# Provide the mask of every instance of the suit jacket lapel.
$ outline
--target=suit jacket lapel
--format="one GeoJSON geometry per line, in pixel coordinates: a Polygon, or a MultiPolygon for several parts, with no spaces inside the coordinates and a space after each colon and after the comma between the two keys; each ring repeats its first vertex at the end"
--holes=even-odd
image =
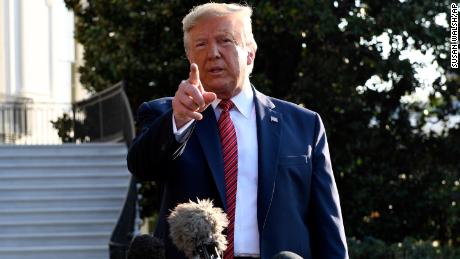
{"type": "Polygon", "coordinates": [[[195,132],[197,135],[204,153],[211,172],[219,193],[222,203],[224,206],[224,210],[226,210],[225,188],[224,177],[224,170],[221,146],[219,137],[219,133],[216,119],[214,111],[211,105],[202,113],[204,118],[200,121],[197,121],[196,124],[195,132]]]}
{"type": "Polygon", "coordinates": [[[258,212],[257,210],[259,230],[262,233],[270,206],[274,193],[276,173],[278,165],[280,138],[280,132],[282,120],[282,114],[274,110],[275,106],[268,97],[257,91],[253,87],[257,124],[258,148],[258,212]]]}

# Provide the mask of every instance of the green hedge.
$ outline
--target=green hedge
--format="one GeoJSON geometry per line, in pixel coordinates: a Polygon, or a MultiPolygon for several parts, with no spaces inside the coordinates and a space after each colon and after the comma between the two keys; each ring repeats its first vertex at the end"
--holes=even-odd
{"type": "Polygon", "coordinates": [[[435,258],[448,259],[460,258],[460,248],[452,246],[448,244],[441,244],[437,241],[417,240],[413,238],[405,238],[403,242],[391,244],[388,244],[381,240],[371,237],[367,237],[361,240],[353,238],[348,239],[349,253],[350,259],[365,259],[369,258],[374,259],[429,259],[435,258]]]}

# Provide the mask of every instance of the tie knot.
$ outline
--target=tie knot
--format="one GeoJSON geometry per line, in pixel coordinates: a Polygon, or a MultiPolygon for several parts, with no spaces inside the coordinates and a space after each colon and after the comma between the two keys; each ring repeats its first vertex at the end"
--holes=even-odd
{"type": "Polygon", "coordinates": [[[234,106],[234,104],[231,100],[227,99],[223,99],[225,100],[221,100],[220,104],[219,102],[219,107],[221,107],[223,111],[229,112],[227,111],[231,110],[234,106]]]}

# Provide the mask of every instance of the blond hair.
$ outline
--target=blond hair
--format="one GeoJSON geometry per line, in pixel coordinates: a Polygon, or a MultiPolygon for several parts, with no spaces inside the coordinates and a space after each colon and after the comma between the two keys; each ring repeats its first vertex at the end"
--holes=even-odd
{"type": "Polygon", "coordinates": [[[252,15],[252,9],[251,7],[233,3],[229,4],[221,3],[211,3],[213,2],[197,6],[196,6],[190,10],[190,12],[182,19],[184,38],[184,46],[187,53],[188,37],[188,33],[201,19],[211,17],[221,17],[236,14],[240,15],[244,25],[244,36],[243,34],[245,40],[244,44],[248,47],[255,53],[257,49],[257,45],[254,38],[252,31],[251,17],[252,15]]]}

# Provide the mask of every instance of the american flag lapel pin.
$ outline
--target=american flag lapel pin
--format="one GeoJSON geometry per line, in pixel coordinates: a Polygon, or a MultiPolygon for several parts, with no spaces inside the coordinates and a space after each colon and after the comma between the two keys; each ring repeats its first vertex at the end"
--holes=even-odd
{"type": "Polygon", "coordinates": [[[271,116],[271,122],[276,122],[277,123],[278,122],[278,118],[273,116],[271,116]]]}

